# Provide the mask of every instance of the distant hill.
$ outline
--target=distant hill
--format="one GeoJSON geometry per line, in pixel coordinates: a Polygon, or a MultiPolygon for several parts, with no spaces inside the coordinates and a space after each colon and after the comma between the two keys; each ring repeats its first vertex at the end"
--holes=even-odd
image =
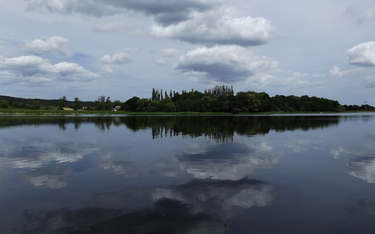
{"type": "MultiPolygon", "coordinates": [[[[0,95],[0,101],[5,101],[9,103],[10,103],[13,107],[15,103],[29,104],[31,105],[36,103],[34,102],[38,102],[40,104],[38,105],[47,106],[56,106],[56,108],[59,104],[59,99],[43,99],[33,98],[35,99],[29,98],[12,97],[10,96],[0,95]]],[[[90,101],[81,101],[81,105],[84,106],[90,107],[94,106],[94,102],[90,101]]],[[[74,101],[69,101],[69,100],[64,103],[69,107],[74,105],[74,101]]]]}

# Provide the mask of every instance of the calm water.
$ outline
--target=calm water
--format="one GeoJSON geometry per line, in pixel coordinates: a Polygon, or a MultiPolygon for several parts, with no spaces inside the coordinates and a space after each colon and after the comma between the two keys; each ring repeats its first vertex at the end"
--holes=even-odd
{"type": "Polygon", "coordinates": [[[342,233],[375,233],[375,114],[353,114],[349,115],[270,116],[204,116],[82,117],[0,117],[0,233],[52,234],[79,233],[187,233],[191,234],[232,233],[342,233]]]}

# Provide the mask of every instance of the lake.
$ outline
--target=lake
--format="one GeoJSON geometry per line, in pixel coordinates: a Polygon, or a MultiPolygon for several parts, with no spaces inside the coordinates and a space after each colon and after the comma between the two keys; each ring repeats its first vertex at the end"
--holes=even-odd
{"type": "Polygon", "coordinates": [[[183,234],[248,233],[338,233],[375,233],[375,115],[370,113],[326,115],[216,116],[88,116],[0,117],[0,233],[9,234],[122,233],[179,233],[183,234]]]}

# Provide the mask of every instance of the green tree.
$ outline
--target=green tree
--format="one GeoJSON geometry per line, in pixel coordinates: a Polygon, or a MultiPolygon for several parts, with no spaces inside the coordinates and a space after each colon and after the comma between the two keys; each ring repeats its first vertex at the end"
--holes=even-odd
{"type": "Polygon", "coordinates": [[[133,97],[129,99],[121,105],[121,110],[132,112],[135,112],[137,107],[136,101],[140,99],[141,98],[134,96],[133,97]]]}
{"type": "Polygon", "coordinates": [[[81,109],[82,108],[81,101],[78,97],[76,97],[74,98],[74,102],[73,109],[76,110],[81,109]]]}
{"type": "Polygon", "coordinates": [[[8,104],[9,106],[9,103],[8,102],[4,100],[0,100],[0,108],[9,108],[8,104]]]}
{"type": "Polygon", "coordinates": [[[112,110],[113,106],[112,101],[111,103],[110,97],[107,97],[105,105],[105,110],[112,110]]]}
{"type": "Polygon", "coordinates": [[[66,107],[66,104],[67,100],[66,96],[61,97],[63,98],[60,97],[59,102],[59,108],[57,109],[62,110],[64,109],[62,108],[66,107]]]}
{"type": "Polygon", "coordinates": [[[176,112],[176,107],[173,102],[169,99],[162,99],[164,100],[160,101],[160,107],[159,107],[161,111],[166,112],[176,112]]]}

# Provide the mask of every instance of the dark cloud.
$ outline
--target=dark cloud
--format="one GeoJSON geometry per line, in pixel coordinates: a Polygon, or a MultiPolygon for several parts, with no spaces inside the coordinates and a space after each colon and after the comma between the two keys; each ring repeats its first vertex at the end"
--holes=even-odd
{"type": "Polygon", "coordinates": [[[162,0],[158,1],[150,0],[145,0],[141,1],[137,0],[84,0],[80,1],[72,0],[43,0],[39,1],[32,1],[27,8],[28,11],[36,11],[42,13],[49,13],[70,14],[79,13],[96,17],[108,16],[118,14],[128,13],[129,10],[132,11],[140,12],[148,16],[153,16],[157,22],[164,26],[177,23],[189,19],[190,14],[194,11],[201,12],[206,11],[220,5],[224,1],[220,0],[162,0]]]}

